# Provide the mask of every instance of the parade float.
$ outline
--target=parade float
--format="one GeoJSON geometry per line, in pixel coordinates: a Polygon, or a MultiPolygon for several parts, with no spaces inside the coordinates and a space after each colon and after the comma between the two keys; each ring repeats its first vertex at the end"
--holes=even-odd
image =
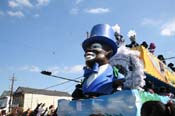
{"type": "Polygon", "coordinates": [[[162,86],[170,88],[172,92],[175,92],[175,73],[169,69],[166,65],[155,56],[142,46],[138,46],[131,49],[125,47],[125,44],[119,44],[113,41],[121,38],[117,38],[115,30],[108,25],[104,24],[99,24],[92,28],[90,37],[83,41],[82,46],[85,52],[85,63],[86,65],[84,69],[84,79],[81,85],[82,93],[89,97],[84,98],[80,96],[80,99],[66,100],[63,99],[58,101],[58,107],[57,114],[60,116],[141,116],[141,108],[143,103],[154,100],[162,102],[166,104],[171,98],[167,96],[161,96],[156,93],[152,93],[144,91],[144,87],[146,82],[150,81],[154,83],[155,87],[160,87],[162,86]],[[123,80],[123,90],[119,91],[112,92],[112,83],[118,80],[123,80]],[[123,71],[112,67],[119,67],[123,69],[123,71]],[[99,57],[99,52],[101,54],[99,57]],[[105,62],[108,60],[110,62],[105,62]]]}

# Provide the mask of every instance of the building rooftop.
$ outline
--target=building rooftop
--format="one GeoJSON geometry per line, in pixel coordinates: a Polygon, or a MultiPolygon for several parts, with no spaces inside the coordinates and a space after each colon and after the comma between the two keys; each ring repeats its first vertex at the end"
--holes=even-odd
{"type": "Polygon", "coordinates": [[[18,87],[14,93],[15,94],[20,93],[24,93],[22,94],[26,93],[39,94],[45,95],[58,96],[64,96],[71,97],[71,95],[70,94],[66,92],[56,91],[51,90],[39,89],[32,88],[26,87],[18,87]]]}
{"type": "Polygon", "coordinates": [[[10,95],[10,91],[3,91],[3,92],[0,96],[1,97],[11,96],[10,95]]]}

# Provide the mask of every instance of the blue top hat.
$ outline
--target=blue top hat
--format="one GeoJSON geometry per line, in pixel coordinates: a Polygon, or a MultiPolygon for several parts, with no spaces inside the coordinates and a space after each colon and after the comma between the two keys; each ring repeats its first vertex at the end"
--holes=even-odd
{"type": "Polygon", "coordinates": [[[87,39],[83,41],[82,46],[84,50],[87,50],[85,49],[91,45],[89,44],[95,43],[99,43],[104,44],[110,47],[113,51],[112,56],[117,52],[117,48],[118,48],[115,42],[114,43],[115,38],[114,33],[115,35],[114,31],[110,25],[106,24],[97,24],[99,25],[95,25],[92,29],[90,34],[90,38],[87,38],[87,39]]]}

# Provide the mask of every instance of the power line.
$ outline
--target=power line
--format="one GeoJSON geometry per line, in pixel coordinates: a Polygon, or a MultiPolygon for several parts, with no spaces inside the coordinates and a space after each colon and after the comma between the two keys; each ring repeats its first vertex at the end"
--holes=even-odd
{"type": "MultiPolygon", "coordinates": [[[[49,86],[43,89],[47,89],[51,88],[62,85],[66,83],[71,82],[71,80],[66,80],[66,81],[53,85],[49,86]]],[[[79,79],[83,77],[84,76],[80,76],[80,77],[73,78],[75,79],[79,79]]]]}
{"type": "MultiPolygon", "coordinates": [[[[47,75],[47,76],[55,77],[55,78],[60,78],[61,79],[72,81],[77,83],[80,83],[81,82],[75,79],[70,79],[65,77],[57,76],[52,74],[52,72],[49,71],[41,71],[41,74],[47,75]]],[[[77,78],[80,78],[80,77],[77,77],[77,78]]],[[[81,77],[82,77],[82,76],[81,77]]]]}
{"type": "Polygon", "coordinates": [[[51,88],[62,85],[68,82],[71,82],[69,81],[64,81],[64,82],[53,85],[49,86],[43,89],[47,89],[51,88]]]}
{"type": "Polygon", "coordinates": [[[163,60],[167,60],[174,59],[175,57],[175,56],[173,57],[166,58],[163,60]]]}

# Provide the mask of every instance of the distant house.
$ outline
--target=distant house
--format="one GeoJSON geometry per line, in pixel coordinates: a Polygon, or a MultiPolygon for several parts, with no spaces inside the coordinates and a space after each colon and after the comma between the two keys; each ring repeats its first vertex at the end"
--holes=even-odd
{"type": "Polygon", "coordinates": [[[6,112],[10,111],[9,110],[10,94],[10,91],[3,91],[3,92],[0,97],[0,110],[3,111],[4,110],[6,112]]]}
{"type": "Polygon", "coordinates": [[[71,99],[71,95],[65,92],[55,91],[41,89],[37,89],[25,87],[18,87],[16,91],[14,92],[13,97],[13,105],[16,105],[23,109],[24,111],[28,109],[29,108],[33,110],[37,105],[37,104],[41,103],[45,103],[45,106],[48,107],[51,105],[55,105],[53,106],[57,107],[57,103],[59,99],[71,99]]]}

